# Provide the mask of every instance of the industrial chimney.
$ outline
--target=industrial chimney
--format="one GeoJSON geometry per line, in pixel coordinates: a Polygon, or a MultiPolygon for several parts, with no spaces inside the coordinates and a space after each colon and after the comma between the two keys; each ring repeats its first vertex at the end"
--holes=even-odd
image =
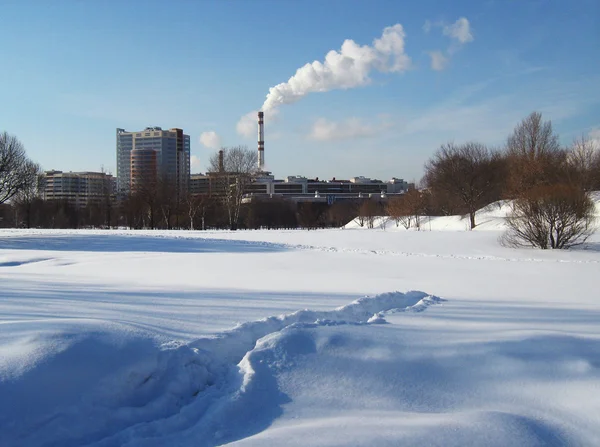
{"type": "Polygon", "coordinates": [[[261,110],[258,113],[258,168],[261,172],[264,170],[264,114],[261,110]]]}
{"type": "Polygon", "coordinates": [[[225,172],[224,171],[224,151],[222,148],[218,153],[218,171],[221,173],[225,172]]]}

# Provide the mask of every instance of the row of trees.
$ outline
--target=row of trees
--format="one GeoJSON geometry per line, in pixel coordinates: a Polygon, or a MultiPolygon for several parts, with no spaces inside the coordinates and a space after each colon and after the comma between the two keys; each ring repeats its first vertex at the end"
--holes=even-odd
{"type": "Polygon", "coordinates": [[[138,181],[131,192],[117,201],[108,180],[100,193],[96,192],[93,200],[85,206],[78,206],[66,200],[44,200],[42,196],[41,170],[39,166],[28,159],[23,146],[16,137],[3,133],[0,137],[0,227],[73,228],[106,228],[119,227],[159,229],[190,229],[227,228],[231,229],[282,228],[323,228],[344,225],[358,214],[358,205],[353,202],[337,203],[333,206],[319,203],[295,203],[281,199],[255,200],[243,205],[243,192],[257,172],[257,153],[241,146],[227,149],[216,154],[209,160],[209,170],[215,174],[215,191],[206,195],[194,195],[180,189],[173,179],[164,176],[143,178],[138,181]]]}
{"type": "Polygon", "coordinates": [[[359,224],[374,227],[375,216],[387,214],[405,228],[420,228],[422,215],[468,215],[471,230],[477,226],[476,211],[493,202],[504,199],[513,199],[513,212],[506,218],[510,230],[505,242],[515,245],[526,243],[544,248],[563,248],[583,241],[591,233],[593,226],[593,204],[585,193],[600,188],[600,152],[593,142],[583,137],[574,142],[570,148],[562,148],[550,122],[544,122],[540,113],[533,113],[517,125],[502,149],[491,149],[478,142],[459,144],[449,143],[442,146],[425,165],[425,175],[419,188],[384,203],[373,200],[337,203],[332,206],[315,203],[292,203],[279,199],[256,200],[244,205],[244,191],[257,173],[257,153],[244,147],[233,147],[214,154],[209,161],[209,170],[215,174],[216,185],[212,195],[191,195],[181,190],[171,179],[161,178],[137,184],[132,193],[117,203],[108,188],[101,200],[82,208],[60,201],[46,202],[41,199],[38,188],[40,167],[27,158],[22,144],[14,137],[6,133],[0,134],[0,226],[75,227],[186,228],[194,229],[217,228],[309,228],[341,226],[358,215],[359,224]]]}
{"type": "Polygon", "coordinates": [[[593,141],[583,137],[577,140],[568,148],[561,147],[558,136],[553,132],[551,122],[543,121],[541,113],[534,112],[521,122],[508,138],[505,147],[500,149],[491,149],[478,142],[459,144],[449,143],[442,146],[425,165],[425,173],[420,190],[390,201],[387,207],[387,214],[406,227],[419,227],[421,215],[468,215],[471,230],[476,227],[476,211],[493,202],[504,199],[513,200],[512,211],[507,218],[508,232],[504,241],[511,245],[533,245],[542,248],[565,248],[584,241],[594,229],[594,205],[587,192],[600,189],[600,151],[593,141]]]}
{"type": "MultiPolygon", "coordinates": [[[[223,203],[224,199],[217,196],[187,195],[178,203],[163,203],[159,201],[153,202],[154,214],[146,202],[141,196],[133,194],[119,203],[97,203],[79,207],[62,200],[44,200],[38,197],[30,201],[0,205],[0,227],[51,228],[103,228],[126,227],[134,229],[189,229],[193,230],[230,228],[229,213],[223,203]]],[[[296,203],[280,198],[261,200],[257,199],[240,207],[239,219],[236,228],[241,229],[289,229],[304,228],[308,229],[340,227],[355,218],[361,208],[359,204],[352,201],[335,203],[332,207],[324,203],[296,203]]]]}

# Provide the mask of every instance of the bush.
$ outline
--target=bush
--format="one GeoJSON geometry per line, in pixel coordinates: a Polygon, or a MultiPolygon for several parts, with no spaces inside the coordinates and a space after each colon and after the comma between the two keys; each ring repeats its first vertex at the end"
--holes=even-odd
{"type": "Polygon", "coordinates": [[[507,218],[508,230],[504,237],[504,241],[507,245],[516,246],[532,246],[544,249],[565,249],[585,242],[594,230],[594,203],[581,188],[568,185],[537,186],[515,200],[512,211],[507,218]]]}

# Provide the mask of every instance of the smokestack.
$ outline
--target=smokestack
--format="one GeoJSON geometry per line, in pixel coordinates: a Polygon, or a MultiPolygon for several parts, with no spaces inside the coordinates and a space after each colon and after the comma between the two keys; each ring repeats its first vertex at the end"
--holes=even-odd
{"type": "Polygon", "coordinates": [[[264,114],[261,110],[258,113],[258,167],[260,171],[264,171],[264,114]]]}
{"type": "Polygon", "coordinates": [[[218,153],[218,169],[220,173],[224,172],[224,152],[222,148],[218,153]]]}

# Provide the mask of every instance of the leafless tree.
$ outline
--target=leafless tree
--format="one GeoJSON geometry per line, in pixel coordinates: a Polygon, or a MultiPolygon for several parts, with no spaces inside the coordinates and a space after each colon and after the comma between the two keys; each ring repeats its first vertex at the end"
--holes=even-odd
{"type": "Polygon", "coordinates": [[[297,221],[299,226],[308,230],[317,228],[322,226],[322,218],[326,211],[327,206],[326,204],[310,202],[304,202],[302,203],[298,203],[297,208],[297,221]]]}
{"type": "Polygon", "coordinates": [[[397,226],[400,224],[406,229],[413,227],[420,229],[421,216],[425,213],[426,207],[426,203],[425,198],[421,192],[415,188],[400,196],[390,199],[387,205],[387,212],[395,221],[397,226]]]}
{"type": "Polygon", "coordinates": [[[103,166],[102,166],[100,171],[103,175],[102,182],[102,188],[101,195],[102,195],[100,207],[101,207],[101,211],[104,216],[104,226],[107,228],[111,228],[112,224],[113,214],[113,210],[115,202],[114,187],[113,178],[110,172],[106,172],[103,166]]]}
{"type": "Polygon", "coordinates": [[[190,225],[190,230],[195,230],[194,222],[198,216],[200,216],[201,224],[201,229],[205,231],[205,216],[210,200],[209,196],[205,195],[195,194],[188,193],[186,197],[185,203],[187,208],[190,225]]]}
{"type": "Polygon", "coordinates": [[[595,141],[590,139],[585,136],[582,136],[575,140],[568,152],[567,157],[567,163],[574,171],[577,183],[581,184],[582,188],[587,191],[593,190],[600,187],[600,148],[595,141]]]}
{"type": "Polygon", "coordinates": [[[507,218],[508,232],[504,235],[503,242],[511,246],[523,246],[527,245],[542,248],[563,249],[585,242],[594,230],[594,203],[580,187],[564,185],[543,185],[535,187],[514,201],[512,211],[507,218]]]}
{"type": "Polygon", "coordinates": [[[564,174],[565,151],[560,146],[558,136],[553,131],[551,121],[543,121],[541,113],[533,112],[518,124],[507,140],[506,151],[509,163],[509,173],[507,181],[507,189],[510,196],[514,197],[538,185],[557,183],[561,181],[564,174]]]}
{"type": "Polygon", "coordinates": [[[159,178],[156,186],[157,200],[165,228],[169,230],[172,229],[172,224],[173,216],[177,214],[179,202],[179,189],[175,180],[169,176],[164,175],[159,178]]]}
{"type": "Polygon", "coordinates": [[[16,137],[5,132],[0,133],[0,204],[4,203],[11,199],[20,191],[31,186],[36,184],[38,178],[39,168],[35,163],[28,159],[23,145],[16,137]]]}
{"type": "Polygon", "coordinates": [[[24,185],[13,197],[11,202],[14,202],[15,209],[22,215],[21,219],[17,218],[15,219],[18,224],[22,220],[27,228],[31,228],[33,207],[34,203],[39,200],[43,189],[44,181],[41,169],[39,165],[32,162],[28,162],[25,167],[29,172],[26,173],[26,177],[33,178],[34,180],[24,185]]]}
{"type": "Polygon", "coordinates": [[[356,208],[355,204],[349,201],[343,201],[341,202],[337,202],[330,206],[327,213],[330,224],[335,227],[342,227],[356,217],[356,213],[355,212],[356,208]]]}
{"type": "Polygon", "coordinates": [[[142,226],[154,229],[157,227],[157,219],[160,215],[159,188],[157,174],[148,172],[138,178],[135,184],[132,188],[132,197],[131,204],[135,209],[142,210],[142,226]]]}
{"type": "Polygon", "coordinates": [[[357,215],[356,220],[359,225],[361,228],[364,227],[364,226],[366,222],[366,216],[362,213],[361,212],[361,205],[359,205],[355,208],[356,210],[357,215]]]}
{"type": "Polygon", "coordinates": [[[500,156],[489,151],[485,145],[473,142],[461,145],[456,145],[449,143],[442,146],[433,157],[425,165],[426,174],[424,179],[428,187],[434,191],[443,191],[455,197],[462,203],[470,218],[470,229],[476,227],[475,214],[477,210],[490,202],[502,181],[503,171],[503,162],[500,156]]]}
{"type": "Polygon", "coordinates": [[[258,171],[258,159],[257,152],[250,150],[245,146],[236,146],[229,148],[222,148],[223,154],[223,170],[220,169],[219,154],[218,152],[212,155],[209,160],[209,171],[221,177],[223,203],[227,209],[230,229],[235,230],[239,224],[242,201],[245,190],[258,171]]]}
{"type": "Polygon", "coordinates": [[[403,202],[402,197],[394,197],[390,199],[386,205],[386,211],[389,217],[395,221],[396,226],[397,228],[402,221],[404,227],[403,216],[404,218],[404,206],[403,202]]]}
{"type": "Polygon", "coordinates": [[[366,199],[362,201],[359,210],[359,216],[363,217],[369,229],[374,229],[374,222],[379,210],[378,204],[374,200],[366,199]]]}

